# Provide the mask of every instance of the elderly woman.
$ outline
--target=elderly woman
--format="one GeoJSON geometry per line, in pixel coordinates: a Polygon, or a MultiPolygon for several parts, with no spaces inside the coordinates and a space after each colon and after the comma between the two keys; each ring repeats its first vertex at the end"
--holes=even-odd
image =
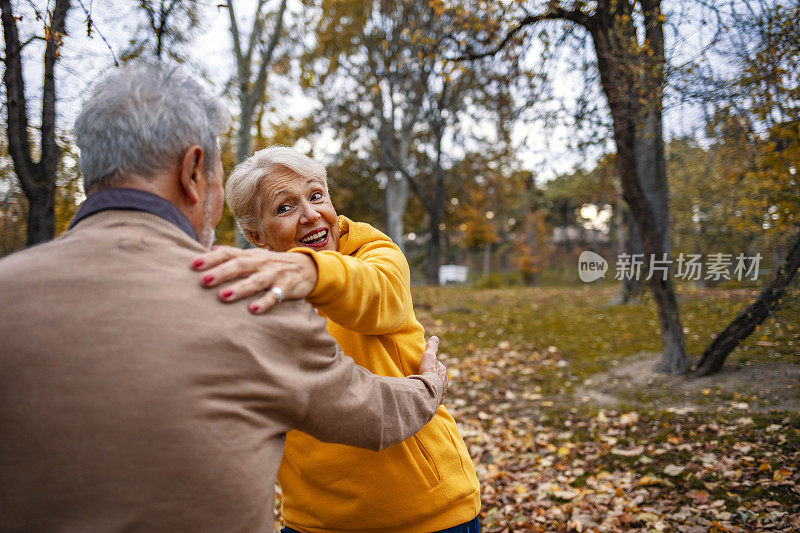
{"type": "MultiPolygon", "coordinates": [[[[237,167],[226,182],[226,199],[245,236],[260,249],[242,250],[221,246],[195,260],[194,267],[205,272],[203,283],[209,287],[240,279],[219,289],[219,298],[229,302],[258,293],[262,295],[249,303],[251,312],[260,313],[287,298],[306,298],[328,321],[328,332],[355,361],[378,375],[402,377],[417,372],[425,342],[424,332],[413,311],[408,263],[399,248],[386,236],[369,225],[338,216],[329,196],[325,167],[291,148],[274,146],[257,152],[237,167]]],[[[417,434],[403,442],[378,453],[336,444],[326,444],[298,431],[289,432],[278,478],[283,494],[282,514],[286,532],[340,532],[357,530],[413,533],[478,531],[479,487],[474,467],[452,416],[441,405],[433,420],[417,434]]]]}

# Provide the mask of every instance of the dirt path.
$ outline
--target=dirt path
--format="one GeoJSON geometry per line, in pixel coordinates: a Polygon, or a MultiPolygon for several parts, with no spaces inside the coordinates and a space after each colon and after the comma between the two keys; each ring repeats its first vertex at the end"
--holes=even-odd
{"type": "Polygon", "coordinates": [[[683,410],[748,410],[754,412],[766,412],[774,410],[800,412],[800,366],[781,363],[751,362],[741,366],[727,366],[718,374],[696,379],[669,376],[652,371],[660,356],[652,353],[643,353],[626,359],[609,371],[594,375],[585,381],[574,393],[576,399],[614,408],[622,404],[683,410]]]}

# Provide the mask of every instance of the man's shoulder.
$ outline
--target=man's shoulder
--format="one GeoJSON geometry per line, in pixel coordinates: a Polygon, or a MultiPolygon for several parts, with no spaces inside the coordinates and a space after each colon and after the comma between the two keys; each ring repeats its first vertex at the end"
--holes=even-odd
{"type": "Polygon", "coordinates": [[[166,265],[172,263],[176,264],[185,262],[187,271],[190,258],[201,252],[201,248],[193,247],[177,238],[155,232],[143,231],[139,228],[113,229],[83,228],[68,231],[55,239],[11,254],[0,259],[0,280],[18,279],[21,273],[27,279],[42,277],[54,277],[67,278],[73,276],[84,277],[111,269],[115,263],[123,262],[135,257],[138,261],[131,263],[132,271],[136,263],[154,261],[166,265]]]}
{"type": "Polygon", "coordinates": [[[19,250],[0,258],[0,281],[7,276],[14,276],[18,273],[28,273],[36,269],[40,265],[45,264],[53,260],[58,253],[58,239],[50,241],[19,250]]]}

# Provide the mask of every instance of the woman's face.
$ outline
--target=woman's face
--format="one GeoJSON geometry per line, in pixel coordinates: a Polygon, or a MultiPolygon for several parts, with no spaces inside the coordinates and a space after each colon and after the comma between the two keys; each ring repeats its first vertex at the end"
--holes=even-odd
{"type": "Polygon", "coordinates": [[[305,177],[291,171],[272,173],[262,180],[261,191],[263,204],[262,217],[263,232],[257,244],[272,251],[283,252],[295,247],[306,247],[316,250],[337,250],[339,239],[339,230],[336,213],[324,184],[317,179],[305,177]]]}

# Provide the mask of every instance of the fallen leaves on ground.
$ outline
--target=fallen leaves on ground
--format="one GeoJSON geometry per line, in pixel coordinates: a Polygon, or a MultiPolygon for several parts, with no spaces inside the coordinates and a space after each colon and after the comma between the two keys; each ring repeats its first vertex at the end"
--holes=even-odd
{"type": "Polygon", "coordinates": [[[510,351],[499,349],[476,352],[458,361],[448,361],[456,384],[447,405],[458,421],[474,461],[482,484],[484,531],[693,531],[796,530],[800,527],[800,471],[800,432],[796,419],[759,417],[759,423],[743,424],[739,416],[715,416],[712,422],[702,418],[709,415],[592,410],[568,405],[565,399],[549,400],[536,391],[542,368],[558,368],[558,351],[510,351]]]}
{"type": "MultiPolygon", "coordinates": [[[[481,335],[474,341],[458,333],[460,326],[438,318],[439,308],[432,305],[419,314],[429,333],[442,335],[444,356],[453,384],[446,404],[459,424],[481,481],[483,506],[481,517],[484,532],[593,531],[678,531],[683,532],[800,531],[800,418],[797,413],[750,411],[750,404],[704,393],[703,398],[716,403],[711,409],[642,407],[602,409],[575,398],[563,384],[575,382],[580,372],[580,353],[564,354],[551,337],[543,347],[536,343],[537,332],[520,329],[499,337],[494,345],[481,335]]],[[[512,330],[507,323],[494,323],[484,315],[480,331],[512,330]]],[[[477,311],[465,313],[470,321],[477,321],[477,311]]],[[[592,335],[588,330],[575,330],[573,335],[592,335]]],[[[519,307],[531,308],[531,303],[519,301],[519,307]]],[[[506,308],[511,297],[504,293],[506,308]]]]}

